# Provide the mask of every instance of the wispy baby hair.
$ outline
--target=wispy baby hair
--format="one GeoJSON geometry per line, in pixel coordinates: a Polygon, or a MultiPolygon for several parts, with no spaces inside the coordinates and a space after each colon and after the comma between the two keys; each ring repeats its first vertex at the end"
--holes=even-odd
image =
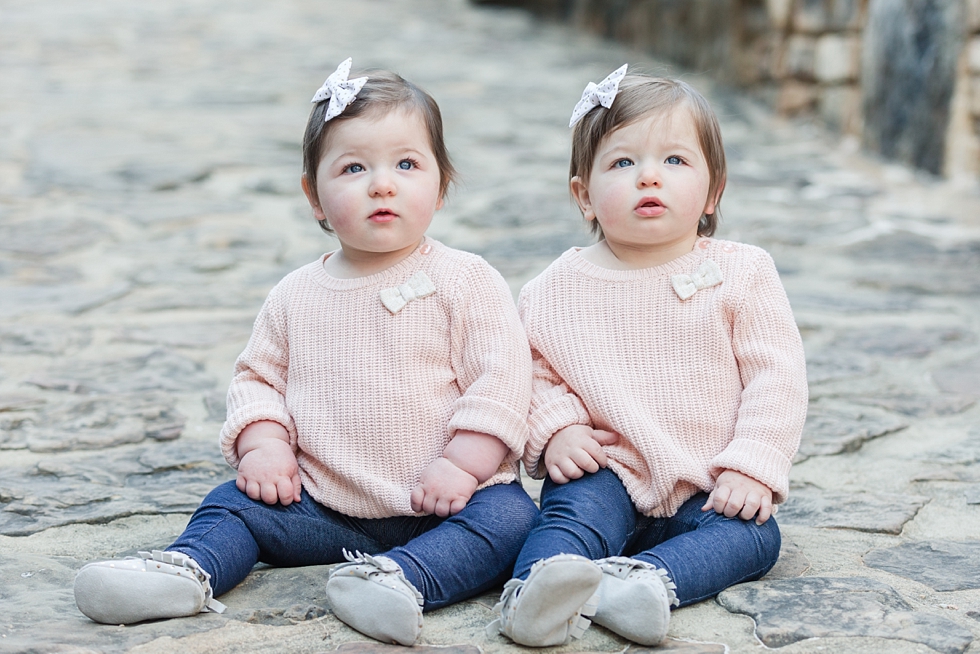
{"type": "MultiPolygon", "coordinates": [[[[440,171],[440,194],[445,199],[450,184],[456,181],[457,173],[451,161],[444,139],[441,113],[435,100],[424,90],[393,72],[382,70],[366,70],[350,76],[367,76],[367,81],[357,94],[356,99],[337,116],[325,122],[324,118],[330,101],[322,100],[315,105],[308,119],[303,142],[303,166],[309,189],[314,201],[319,202],[317,194],[317,171],[330,132],[344,121],[366,116],[380,117],[394,110],[405,109],[418,112],[428,132],[431,147],[440,171]]],[[[325,232],[332,233],[332,228],[324,221],[318,221],[325,232]]]]}
{"type": "MultiPolygon", "coordinates": [[[[680,80],[653,76],[642,73],[628,73],[621,82],[615,100],[609,109],[599,106],[592,109],[576,124],[573,133],[570,178],[578,176],[587,183],[592,170],[596,154],[604,138],[615,130],[654,115],[665,115],[682,104],[688,109],[695,125],[700,147],[709,169],[708,197],[719,200],[713,213],[702,215],[698,228],[698,236],[712,236],[720,220],[720,201],[727,174],[724,148],[717,118],[704,96],[690,85],[680,80]]],[[[598,220],[590,222],[592,232],[601,239],[603,235],[598,220]]]]}

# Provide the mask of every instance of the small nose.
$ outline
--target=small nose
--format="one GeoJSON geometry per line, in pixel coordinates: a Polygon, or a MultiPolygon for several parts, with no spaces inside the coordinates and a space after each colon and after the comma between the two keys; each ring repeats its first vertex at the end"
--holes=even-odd
{"type": "Polygon", "coordinates": [[[659,167],[652,165],[647,165],[640,168],[637,179],[637,185],[639,188],[660,187],[662,182],[659,167]]]}
{"type": "Polygon", "coordinates": [[[396,194],[396,188],[393,177],[385,172],[378,172],[372,176],[369,191],[370,195],[374,197],[390,196],[396,194]]]}

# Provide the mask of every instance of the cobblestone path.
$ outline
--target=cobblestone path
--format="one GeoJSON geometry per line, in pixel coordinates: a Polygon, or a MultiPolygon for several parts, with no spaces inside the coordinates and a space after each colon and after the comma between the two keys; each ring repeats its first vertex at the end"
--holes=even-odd
{"type": "MultiPolygon", "coordinates": [[[[0,0],[0,652],[380,651],[334,619],[322,597],[327,568],[259,569],[224,599],[228,613],[126,627],[96,626],[76,611],[70,590],[74,573],[84,562],[169,544],[207,489],[232,475],[215,446],[231,369],[266,292],[282,275],[335,246],[318,231],[299,188],[300,142],[311,95],[340,60],[395,69],[430,90],[444,108],[449,145],[464,179],[430,233],[448,244],[480,253],[503,272],[515,290],[564,250],[589,240],[567,197],[568,115],[584,85],[625,62],[667,72],[662,62],[557,26],[537,24],[523,12],[476,7],[461,0],[103,1],[0,0]]],[[[785,541],[782,561],[764,581],[729,589],[718,598],[674,613],[665,652],[757,652],[763,644],[783,652],[977,652],[980,621],[980,197],[975,186],[940,182],[859,155],[856,147],[809,126],[779,121],[748,98],[684,74],[709,95],[722,119],[731,165],[720,236],[760,244],[774,254],[807,345],[812,401],[789,501],[778,514],[785,541]]],[[[514,651],[506,640],[484,635],[494,593],[427,615],[421,644],[471,652],[514,651]]],[[[622,652],[629,644],[597,626],[565,650],[622,652]]]]}

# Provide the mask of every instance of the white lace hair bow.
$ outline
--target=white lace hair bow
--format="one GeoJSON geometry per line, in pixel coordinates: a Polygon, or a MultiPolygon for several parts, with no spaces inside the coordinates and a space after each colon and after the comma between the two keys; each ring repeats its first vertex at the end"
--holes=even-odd
{"type": "Polygon", "coordinates": [[[708,258],[701,265],[695,273],[672,275],[671,280],[674,289],[681,300],[686,300],[694,295],[697,291],[723,283],[723,276],[718,264],[708,258]]]}
{"type": "Polygon", "coordinates": [[[327,79],[311,100],[312,103],[317,103],[329,98],[330,102],[326,111],[324,123],[339,115],[356,99],[358,93],[369,78],[362,77],[351,80],[348,79],[353,59],[347,57],[327,79]]]}
{"type": "Polygon", "coordinates": [[[591,82],[586,86],[581,98],[574,108],[569,124],[569,128],[573,127],[581,118],[593,108],[600,105],[610,109],[618,91],[619,84],[626,74],[628,64],[625,64],[610,74],[598,84],[591,82]]]}

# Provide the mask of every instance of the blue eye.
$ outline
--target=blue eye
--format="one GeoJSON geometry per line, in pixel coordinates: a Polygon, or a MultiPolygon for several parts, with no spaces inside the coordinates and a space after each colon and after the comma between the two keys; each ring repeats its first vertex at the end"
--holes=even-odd
{"type": "Polygon", "coordinates": [[[401,170],[410,170],[418,166],[417,162],[411,159],[407,158],[398,163],[398,168],[401,170]]]}
{"type": "Polygon", "coordinates": [[[343,172],[346,173],[356,173],[363,172],[365,169],[363,165],[357,163],[353,163],[344,167],[343,172]]]}
{"type": "Polygon", "coordinates": [[[630,159],[626,158],[622,158],[615,161],[612,167],[619,168],[623,168],[628,167],[633,165],[633,163],[630,159]]]}
{"type": "Polygon", "coordinates": [[[683,163],[683,161],[679,156],[673,155],[668,157],[665,161],[665,163],[675,165],[679,165],[683,163]]]}

